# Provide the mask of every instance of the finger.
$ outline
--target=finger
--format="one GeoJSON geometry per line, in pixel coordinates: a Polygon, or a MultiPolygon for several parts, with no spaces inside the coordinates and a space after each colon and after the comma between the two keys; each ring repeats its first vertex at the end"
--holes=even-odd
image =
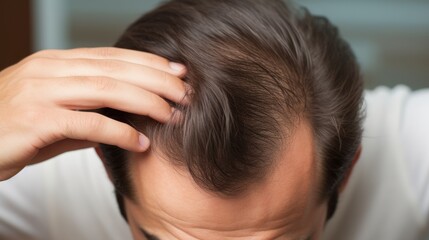
{"type": "Polygon", "coordinates": [[[138,51],[118,48],[110,47],[102,47],[100,48],[80,48],[68,50],[45,50],[35,54],[31,57],[55,58],[66,59],[97,59],[114,60],[132,63],[142,65],[153,68],[158,70],[167,72],[174,75],[183,77],[186,72],[186,69],[184,65],[177,63],[172,62],[167,59],[154,54],[138,51]]]}
{"type": "Polygon", "coordinates": [[[86,112],[66,111],[62,111],[57,118],[57,122],[55,132],[60,133],[60,135],[56,141],[67,139],[72,139],[99,143],[117,146],[124,149],[135,152],[141,152],[147,150],[150,144],[149,139],[130,126],[126,124],[92,112],[86,112]]]}
{"type": "Polygon", "coordinates": [[[80,110],[95,109],[107,107],[139,115],[147,116],[161,122],[165,122],[169,121],[172,115],[173,109],[164,99],[157,95],[131,84],[118,81],[114,79],[99,77],[94,77],[89,79],[86,77],[72,77],[74,78],[51,79],[46,80],[45,85],[50,85],[55,91],[44,93],[45,97],[54,102],[69,109],[80,110]]]}
{"type": "Polygon", "coordinates": [[[111,60],[75,59],[69,60],[37,59],[31,63],[27,70],[26,74],[28,78],[48,78],[78,76],[99,77],[99,76],[111,78],[136,85],[149,91],[178,103],[186,104],[189,101],[185,97],[188,89],[183,81],[178,77],[162,71],[154,69],[149,67],[121,61],[111,60]],[[45,69],[49,66],[49,70],[45,69]]]}
{"type": "Polygon", "coordinates": [[[57,142],[39,150],[38,154],[33,158],[30,164],[35,164],[52,158],[63,153],[71,151],[83,149],[88,148],[95,147],[99,144],[93,142],[76,140],[72,139],[66,139],[57,142]]]}

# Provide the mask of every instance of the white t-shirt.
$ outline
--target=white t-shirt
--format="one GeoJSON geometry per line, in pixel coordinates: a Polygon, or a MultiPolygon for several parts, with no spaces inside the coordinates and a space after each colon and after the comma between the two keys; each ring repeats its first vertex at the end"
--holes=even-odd
{"type": "Polygon", "coordinates": [[[363,150],[361,158],[356,166],[349,183],[341,198],[336,215],[327,225],[323,240],[407,240],[428,239],[429,191],[429,89],[411,93],[408,88],[401,86],[392,90],[382,87],[367,93],[365,97],[366,102],[367,116],[364,127],[363,144],[363,150]]]}
{"type": "MultiPolygon", "coordinates": [[[[405,87],[390,89],[381,87],[373,91],[368,91],[365,96],[367,113],[363,143],[363,151],[362,156],[355,169],[348,186],[341,196],[337,212],[327,226],[323,240],[421,240],[428,231],[429,201],[429,89],[412,93],[405,87]]],[[[28,167],[11,179],[0,183],[0,240],[51,239],[60,240],[106,240],[131,239],[131,235],[125,222],[120,215],[113,193],[113,187],[107,177],[103,167],[93,149],[87,149],[68,153],[57,156],[55,160],[28,167]]]]}

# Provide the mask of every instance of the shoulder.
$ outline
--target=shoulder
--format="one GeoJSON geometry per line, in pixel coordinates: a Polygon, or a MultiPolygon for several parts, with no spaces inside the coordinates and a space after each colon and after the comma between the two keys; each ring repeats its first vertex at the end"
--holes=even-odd
{"type": "Polygon", "coordinates": [[[0,235],[0,239],[24,239],[24,235],[37,239],[130,239],[129,230],[119,213],[113,192],[113,187],[108,178],[101,161],[93,149],[86,149],[62,154],[40,164],[27,167],[16,176],[9,180],[0,184],[0,235]]]}
{"type": "MultiPolygon", "coordinates": [[[[0,183],[0,239],[23,239],[29,236],[35,239],[48,239],[55,235],[56,230],[52,226],[57,225],[64,222],[64,219],[70,219],[68,216],[72,210],[68,205],[69,200],[75,203],[81,203],[89,197],[81,196],[77,197],[77,193],[85,191],[84,184],[88,184],[85,177],[89,171],[94,171],[97,167],[95,159],[90,150],[83,150],[62,154],[50,160],[24,168],[20,173],[8,180],[0,183]],[[66,200],[66,196],[71,198],[66,200]],[[74,196],[70,193],[75,192],[74,196]],[[93,161],[84,161],[89,159],[93,161]]],[[[63,229],[64,225],[59,227],[63,229]]]]}
{"type": "Polygon", "coordinates": [[[417,239],[417,235],[421,233],[422,229],[426,229],[424,218],[427,213],[421,210],[425,199],[429,199],[429,194],[423,189],[429,189],[428,184],[415,184],[429,177],[429,169],[428,158],[423,157],[429,150],[428,142],[429,134],[427,115],[429,101],[428,90],[413,92],[405,86],[399,86],[394,88],[381,87],[365,92],[364,110],[366,114],[363,137],[363,151],[361,157],[352,174],[349,184],[341,196],[337,213],[328,226],[324,239],[417,239]],[[421,152],[416,156],[406,156],[407,152],[413,151],[418,148],[421,152]],[[419,175],[412,171],[409,163],[415,163],[414,169],[419,169],[419,175]],[[405,132],[410,140],[405,140],[405,132]],[[408,124],[412,130],[405,129],[408,124]],[[416,118],[421,118],[417,122],[416,118]],[[415,144],[416,140],[420,144],[415,144]]]}
{"type": "Polygon", "coordinates": [[[114,195],[114,190],[113,186],[108,178],[102,163],[93,149],[87,149],[67,153],[57,157],[57,159],[50,160],[47,166],[46,173],[51,194],[50,207],[55,211],[51,214],[52,220],[50,227],[56,231],[53,233],[54,239],[60,238],[65,235],[69,236],[73,236],[73,239],[120,239],[128,235],[128,230],[125,223],[120,215],[114,195]]]}
{"type": "Polygon", "coordinates": [[[405,105],[401,128],[401,139],[403,150],[404,161],[407,167],[409,179],[413,190],[416,194],[416,200],[419,207],[426,217],[427,219],[429,215],[429,143],[429,89],[415,91],[408,97],[405,105]]]}
{"type": "Polygon", "coordinates": [[[379,87],[375,89],[371,90],[366,90],[364,97],[364,103],[363,107],[365,112],[365,124],[364,126],[366,131],[375,132],[386,130],[386,128],[390,128],[389,131],[393,128],[397,128],[400,124],[400,120],[402,115],[405,108],[405,104],[412,93],[410,89],[405,86],[401,85],[394,88],[383,87],[379,87]]]}

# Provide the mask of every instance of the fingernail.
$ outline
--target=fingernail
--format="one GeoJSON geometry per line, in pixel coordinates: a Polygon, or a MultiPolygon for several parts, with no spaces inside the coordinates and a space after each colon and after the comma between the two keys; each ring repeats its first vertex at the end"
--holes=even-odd
{"type": "Polygon", "coordinates": [[[170,61],[169,65],[171,69],[177,72],[180,72],[184,70],[185,68],[185,66],[179,63],[171,62],[170,61]]]}
{"type": "Polygon", "coordinates": [[[141,132],[139,135],[139,143],[142,148],[143,149],[147,149],[149,147],[150,143],[149,139],[144,135],[141,132]]]}

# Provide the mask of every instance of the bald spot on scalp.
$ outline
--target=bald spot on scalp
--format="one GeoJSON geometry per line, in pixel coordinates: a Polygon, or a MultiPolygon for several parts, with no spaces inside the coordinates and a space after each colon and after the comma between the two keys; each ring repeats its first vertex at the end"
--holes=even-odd
{"type": "Polygon", "coordinates": [[[165,230],[166,226],[170,226],[170,230],[179,229],[187,229],[197,236],[218,236],[212,234],[228,234],[228,236],[249,234],[256,231],[266,234],[271,231],[273,236],[278,232],[284,232],[299,233],[304,231],[303,227],[317,224],[314,219],[314,214],[318,211],[323,214],[318,197],[317,187],[320,182],[320,170],[315,162],[315,147],[312,132],[308,123],[303,120],[298,124],[289,144],[276,159],[275,164],[266,179],[250,186],[246,192],[238,196],[232,197],[223,197],[217,194],[204,190],[197,185],[186,171],[176,168],[153,151],[132,156],[131,163],[132,174],[138,202],[134,216],[145,228],[165,230]]]}

